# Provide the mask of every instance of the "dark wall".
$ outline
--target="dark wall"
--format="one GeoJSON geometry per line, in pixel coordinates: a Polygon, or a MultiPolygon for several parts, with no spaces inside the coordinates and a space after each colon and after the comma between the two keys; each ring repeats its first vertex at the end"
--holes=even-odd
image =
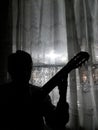
{"type": "Polygon", "coordinates": [[[6,81],[7,77],[7,58],[10,53],[11,53],[12,49],[12,6],[11,6],[12,4],[12,0],[3,0],[0,5],[0,84],[6,81]]]}

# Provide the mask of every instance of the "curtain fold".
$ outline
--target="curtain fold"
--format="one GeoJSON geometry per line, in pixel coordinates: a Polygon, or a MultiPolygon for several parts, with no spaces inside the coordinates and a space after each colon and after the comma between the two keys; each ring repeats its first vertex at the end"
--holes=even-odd
{"type": "MultiPolygon", "coordinates": [[[[68,59],[70,60],[74,55],[80,51],[80,46],[78,44],[77,34],[76,25],[75,17],[74,8],[74,1],[69,0],[65,0],[66,21],[66,29],[67,35],[68,55],[68,59]]],[[[76,85],[77,87],[76,76],[76,72],[74,69],[71,73],[70,71],[69,84],[69,90],[70,88],[69,92],[70,90],[69,95],[71,96],[69,96],[70,112],[70,117],[69,124],[68,124],[70,127],[71,128],[74,130],[78,129],[79,125],[78,113],[77,98],[77,89],[76,85]]]]}
{"type": "MultiPolygon", "coordinates": [[[[70,119],[67,125],[70,129],[75,130],[98,130],[98,120],[97,122],[98,114],[98,68],[98,35],[97,37],[98,31],[98,26],[97,28],[98,22],[98,4],[97,0],[15,0],[12,1],[13,9],[13,52],[18,49],[24,50],[31,54],[33,62],[33,71],[31,77],[31,83],[42,87],[50,78],[54,75],[77,53],[81,51],[87,51],[90,55],[90,59],[88,63],[80,68],[72,71],[69,75],[69,80],[67,94],[67,100],[70,106],[69,110],[70,114],[70,119]]],[[[50,94],[53,104],[57,105],[56,104],[59,98],[57,86],[50,94]]]]}

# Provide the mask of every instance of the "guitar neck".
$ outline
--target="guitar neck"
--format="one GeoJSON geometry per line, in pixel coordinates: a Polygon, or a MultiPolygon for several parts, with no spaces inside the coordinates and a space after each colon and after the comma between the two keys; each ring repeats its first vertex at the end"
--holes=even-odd
{"type": "Polygon", "coordinates": [[[89,57],[89,54],[86,52],[81,52],[79,53],[70,60],[67,64],[68,65],[66,65],[55,75],[42,87],[44,95],[45,96],[46,96],[57,86],[59,81],[63,79],[64,79],[64,76],[65,78],[67,74],[72,70],[79,67],[80,66],[84,63],[86,62],[84,61],[88,61],[89,57]]]}
{"type": "Polygon", "coordinates": [[[58,84],[59,80],[64,79],[64,76],[65,78],[67,74],[71,71],[68,63],[67,65],[62,68],[58,73],[57,71],[57,74],[52,77],[42,88],[43,90],[44,96],[47,96],[58,84]]]}

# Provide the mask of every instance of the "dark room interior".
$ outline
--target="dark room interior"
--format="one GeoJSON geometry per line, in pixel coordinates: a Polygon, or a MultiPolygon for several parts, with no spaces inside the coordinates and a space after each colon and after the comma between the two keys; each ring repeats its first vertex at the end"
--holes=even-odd
{"type": "MultiPolygon", "coordinates": [[[[33,67],[30,78],[30,84],[37,86],[41,88],[55,75],[78,53],[82,51],[87,52],[90,56],[89,60],[84,65],[80,66],[68,73],[68,78],[67,93],[65,94],[66,100],[69,105],[69,120],[66,124],[66,130],[98,130],[98,69],[98,0],[3,0],[0,6],[0,17],[1,15],[0,24],[0,85],[11,82],[11,78],[7,68],[8,62],[8,56],[12,53],[14,53],[18,50],[24,51],[30,54],[33,63],[32,67],[33,67]]],[[[58,106],[60,98],[60,93],[57,84],[49,93],[52,104],[56,107],[58,106]]],[[[43,130],[64,130],[57,128],[52,129],[47,127],[43,130]]],[[[35,122],[29,122],[33,125],[35,122]]]]}

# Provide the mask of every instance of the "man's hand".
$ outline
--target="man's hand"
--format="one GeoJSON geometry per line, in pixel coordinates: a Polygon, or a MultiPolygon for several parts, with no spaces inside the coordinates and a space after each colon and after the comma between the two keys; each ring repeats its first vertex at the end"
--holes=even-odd
{"type": "Polygon", "coordinates": [[[59,81],[58,86],[60,97],[64,97],[63,96],[66,98],[67,89],[68,81],[68,75],[65,76],[67,77],[65,77],[61,80],[59,81]]]}

